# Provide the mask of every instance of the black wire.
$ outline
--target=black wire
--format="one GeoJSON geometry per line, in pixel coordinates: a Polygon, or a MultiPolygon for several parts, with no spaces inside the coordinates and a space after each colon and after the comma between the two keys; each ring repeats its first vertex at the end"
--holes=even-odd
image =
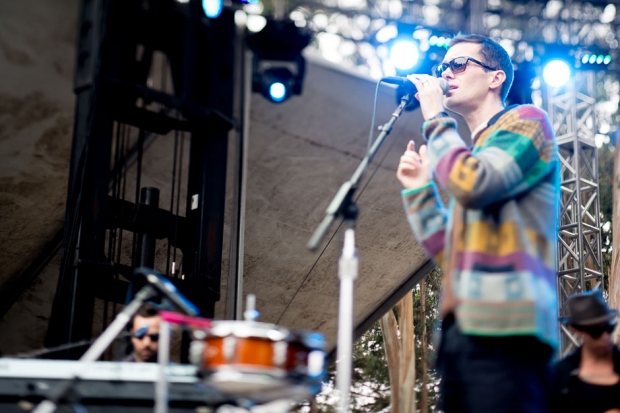
{"type": "MultiPolygon", "coordinates": [[[[317,258],[308,271],[284,309],[275,324],[280,324],[282,318],[298,293],[305,284],[307,279],[315,268],[343,224],[346,221],[343,219],[337,226],[336,230],[332,234],[328,241],[326,242],[324,247],[320,252],[317,258]]],[[[378,99],[378,95],[379,87],[381,82],[378,82],[375,92],[374,107],[369,138],[368,146],[365,157],[369,156],[370,149],[372,146],[372,140],[374,133],[374,129],[378,99]]],[[[377,166],[366,180],[363,186],[357,190],[355,200],[354,198],[353,203],[357,202],[372,179],[378,170],[384,159],[389,153],[388,149],[384,154],[377,166]]],[[[371,162],[366,166],[369,170],[371,162]]]]}
{"type": "Polygon", "coordinates": [[[375,90],[374,105],[373,113],[369,135],[368,144],[366,152],[368,157],[368,155],[372,146],[372,142],[374,134],[374,130],[376,121],[376,113],[378,105],[378,93],[381,82],[382,81],[378,82],[375,90]]]}
{"type": "MultiPolygon", "coordinates": [[[[70,343],[50,348],[45,348],[24,353],[18,353],[15,355],[5,356],[2,358],[36,358],[48,354],[79,347],[90,345],[95,342],[98,338],[94,338],[96,339],[84,340],[74,343],[70,343]]],[[[131,336],[131,333],[125,332],[117,336],[113,341],[124,339],[131,336]]]]}

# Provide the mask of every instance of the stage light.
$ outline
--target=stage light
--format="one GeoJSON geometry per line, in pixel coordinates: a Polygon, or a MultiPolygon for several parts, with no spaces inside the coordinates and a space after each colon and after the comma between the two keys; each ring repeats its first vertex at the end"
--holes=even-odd
{"type": "Polygon", "coordinates": [[[398,70],[407,71],[411,70],[418,63],[419,55],[419,51],[417,46],[412,40],[399,40],[394,42],[390,50],[389,56],[391,61],[398,70]]]}
{"type": "Polygon", "coordinates": [[[433,35],[429,38],[428,43],[429,41],[429,46],[442,47],[447,47],[449,43],[450,39],[442,36],[440,36],[433,35]]]}
{"type": "Polygon", "coordinates": [[[548,62],[543,69],[543,78],[546,83],[550,86],[555,87],[561,87],[567,83],[571,75],[571,71],[567,63],[562,60],[556,59],[548,62]]]}
{"type": "Polygon", "coordinates": [[[302,86],[305,73],[305,61],[300,52],[309,44],[311,37],[304,29],[297,27],[293,21],[279,21],[268,19],[264,28],[257,33],[248,33],[247,44],[254,53],[253,62],[253,68],[252,91],[260,93],[271,102],[278,103],[285,102],[291,95],[300,95],[302,91],[302,86]]]}
{"type": "Polygon", "coordinates": [[[265,69],[260,76],[260,91],[263,96],[275,103],[280,103],[284,101],[293,94],[293,90],[295,86],[295,77],[289,69],[281,67],[265,69]]]}
{"type": "Polygon", "coordinates": [[[276,102],[279,102],[284,100],[286,95],[286,88],[284,84],[280,82],[275,82],[270,86],[269,90],[269,94],[272,99],[276,102]]]}
{"type": "Polygon", "coordinates": [[[206,16],[209,18],[217,18],[221,13],[223,9],[223,0],[202,0],[202,6],[206,16]]]}
{"type": "Polygon", "coordinates": [[[589,53],[584,53],[580,60],[584,68],[594,68],[597,66],[606,66],[610,64],[612,59],[610,55],[605,53],[595,53],[591,54],[589,53]]]}

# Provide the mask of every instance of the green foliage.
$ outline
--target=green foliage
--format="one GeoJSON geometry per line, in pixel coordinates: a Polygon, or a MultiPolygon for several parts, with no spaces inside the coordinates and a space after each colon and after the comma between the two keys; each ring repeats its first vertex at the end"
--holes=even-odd
{"type": "Polygon", "coordinates": [[[428,370],[428,396],[429,412],[433,407],[437,406],[439,395],[436,390],[439,379],[434,369],[440,330],[439,305],[441,284],[442,280],[442,273],[439,268],[435,268],[425,279],[426,315],[425,320],[420,319],[421,314],[420,307],[420,296],[422,292],[418,285],[414,291],[414,327],[416,359],[416,398],[419,408],[420,394],[421,396],[422,365],[421,361],[422,353],[423,344],[427,349],[426,354],[428,370]],[[426,326],[426,342],[422,344],[422,329],[424,323],[426,326]]]}
{"type": "MultiPolygon", "coordinates": [[[[353,368],[351,392],[351,413],[385,413],[390,412],[390,395],[389,374],[381,329],[377,321],[355,344],[353,350],[353,368]]],[[[426,316],[424,321],[420,319],[420,296],[422,292],[418,285],[412,292],[414,296],[414,324],[416,363],[416,401],[420,399],[422,371],[421,353],[421,346],[426,345],[428,364],[429,411],[435,411],[439,395],[435,389],[438,385],[438,377],[432,368],[436,355],[436,346],[432,343],[439,329],[438,316],[439,293],[441,284],[441,273],[440,269],[435,269],[426,278],[425,296],[426,300],[426,316]],[[421,342],[423,322],[426,326],[427,335],[425,344],[421,342]]],[[[328,378],[323,391],[317,398],[319,411],[323,413],[334,413],[337,400],[333,391],[336,384],[335,379],[336,364],[332,363],[329,367],[328,378]]],[[[309,411],[308,404],[300,407],[297,411],[304,412],[309,411]]]]}
{"type": "Polygon", "coordinates": [[[614,167],[614,154],[615,148],[611,142],[601,146],[598,150],[599,174],[599,193],[602,233],[602,262],[604,278],[604,290],[608,290],[608,277],[611,267],[611,249],[613,238],[613,201],[614,179],[613,173],[614,167]],[[605,222],[609,222],[608,226],[605,222]]]}

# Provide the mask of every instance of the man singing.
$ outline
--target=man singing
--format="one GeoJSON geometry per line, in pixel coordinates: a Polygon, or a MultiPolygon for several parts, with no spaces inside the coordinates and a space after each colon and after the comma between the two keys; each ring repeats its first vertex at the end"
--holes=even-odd
{"type": "Polygon", "coordinates": [[[409,79],[415,84],[424,121],[422,134],[428,141],[417,150],[411,140],[398,166],[397,176],[404,187],[402,195],[409,223],[418,241],[443,269],[444,281],[441,306],[442,334],[437,367],[442,379],[440,389],[443,412],[524,412],[533,413],[549,411],[547,392],[549,360],[559,338],[555,271],[559,192],[559,163],[553,131],[545,112],[531,105],[503,107],[513,80],[513,66],[507,52],[497,43],[487,37],[476,35],[460,35],[452,40],[442,63],[436,68],[435,75],[446,80],[450,87],[445,96],[437,78],[426,75],[410,75],[409,79]],[[471,132],[472,147],[468,147],[457,131],[456,121],[443,108],[462,115],[471,132]],[[451,198],[447,209],[442,203],[433,180],[433,175],[451,198]]]}

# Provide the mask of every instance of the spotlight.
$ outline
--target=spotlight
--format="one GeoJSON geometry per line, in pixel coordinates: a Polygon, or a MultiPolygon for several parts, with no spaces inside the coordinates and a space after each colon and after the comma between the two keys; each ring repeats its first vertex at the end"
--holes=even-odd
{"type": "Polygon", "coordinates": [[[400,39],[394,42],[391,47],[389,56],[391,61],[398,70],[405,72],[409,71],[415,67],[418,62],[419,56],[419,51],[417,45],[411,40],[400,39]]]}
{"type": "Polygon", "coordinates": [[[603,53],[585,53],[581,58],[582,67],[585,69],[590,68],[594,69],[594,68],[607,66],[611,63],[612,59],[611,55],[603,53]]]}
{"type": "Polygon", "coordinates": [[[563,60],[556,59],[548,62],[543,69],[543,78],[546,83],[550,86],[555,87],[561,87],[567,83],[571,75],[571,71],[569,65],[563,60]]]}
{"type": "Polygon", "coordinates": [[[268,99],[275,103],[280,103],[284,101],[293,94],[293,90],[295,85],[295,77],[289,69],[281,67],[263,70],[260,81],[261,93],[268,99]]]}
{"type": "Polygon", "coordinates": [[[202,0],[202,5],[205,15],[209,18],[217,18],[221,13],[223,9],[223,0],[202,0]]]}
{"type": "MultiPolygon", "coordinates": [[[[179,3],[192,3],[194,8],[196,11],[200,9],[200,6],[202,6],[202,12],[204,12],[205,16],[212,19],[219,17],[223,10],[224,6],[224,0],[175,0],[179,3]]],[[[261,0],[231,0],[232,5],[241,5],[258,3],[261,0]]]]}
{"type": "Polygon", "coordinates": [[[450,41],[450,38],[448,38],[441,36],[432,35],[428,40],[430,46],[440,47],[447,48],[450,41]]]}
{"type": "Polygon", "coordinates": [[[262,30],[256,33],[248,33],[247,44],[254,53],[253,64],[253,83],[252,90],[260,93],[271,102],[278,103],[284,102],[292,95],[301,95],[303,80],[305,73],[305,61],[300,52],[309,44],[311,37],[302,29],[297,27],[293,21],[285,21],[267,20],[266,24],[262,30]]]}

